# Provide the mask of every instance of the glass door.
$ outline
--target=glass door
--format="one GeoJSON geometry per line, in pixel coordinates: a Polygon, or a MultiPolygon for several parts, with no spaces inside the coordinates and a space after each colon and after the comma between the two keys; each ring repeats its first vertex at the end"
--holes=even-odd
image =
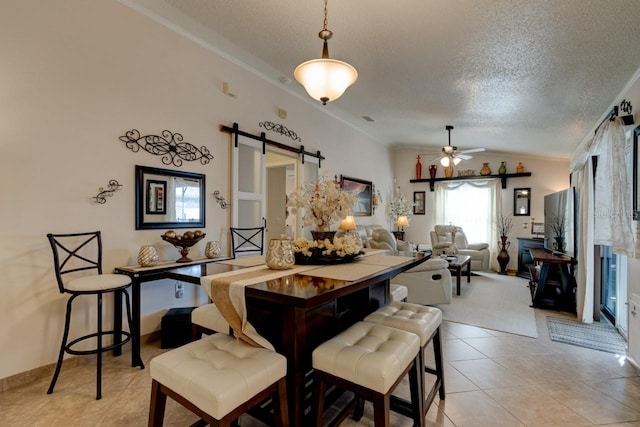
{"type": "Polygon", "coordinates": [[[603,245],[601,247],[602,286],[601,291],[601,309],[604,315],[615,324],[615,320],[617,311],[617,257],[613,252],[611,247],[603,245]]]}

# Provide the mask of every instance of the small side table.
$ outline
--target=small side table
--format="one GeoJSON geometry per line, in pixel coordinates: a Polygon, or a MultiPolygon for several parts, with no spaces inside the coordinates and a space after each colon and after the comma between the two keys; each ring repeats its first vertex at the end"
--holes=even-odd
{"type": "Polygon", "coordinates": [[[392,231],[393,234],[397,240],[403,240],[404,242],[404,238],[405,232],[403,231],[392,231]]]}
{"type": "Polygon", "coordinates": [[[456,293],[459,297],[460,294],[461,282],[462,269],[466,266],[467,283],[470,283],[471,271],[471,256],[465,255],[458,255],[452,260],[448,260],[449,266],[449,270],[455,275],[456,279],[456,293]]]}

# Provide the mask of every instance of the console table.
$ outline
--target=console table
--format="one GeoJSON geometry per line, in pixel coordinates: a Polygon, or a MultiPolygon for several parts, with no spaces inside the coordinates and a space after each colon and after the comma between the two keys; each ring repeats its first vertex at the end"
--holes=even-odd
{"type": "MultiPolygon", "coordinates": [[[[140,331],[141,283],[171,278],[170,270],[180,267],[193,269],[194,275],[197,272],[204,273],[208,264],[214,263],[217,267],[218,272],[229,271],[235,267],[223,264],[215,264],[216,262],[231,259],[227,257],[214,258],[216,259],[200,258],[187,263],[167,262],[163,262],[151,267],[144,267],[137,265],[114,268],[114,273],[123,274],[129,276],[132,282],[131,295],[131,311],[132,321],[130,327],[130,333],[138,338],[137,342],[139,345],[140,331]]],[[[117,341],[121,338],[118,331],[122,331],[122,302],[116,301],[114,305],[114,329],[116,332],[114,340],[117,341]]],[[[112,351],[115,356],[121,355],[121,348],[117,348],[112,351]]],[[[136,349],[132,354],[139,354],[139,349],[136,349]]],[[[132,366],[137,366],[136,361],[132,361],[132,366]]]]}
{"type": "Polygon", "coordinates": [[[577,262],[575,258],[565,255],[558,255],[544,249],[530,249],[530,253],[534,262],[541,264],[541,269],[538,282],[533,300],[533,307],[564,311],[576,313],[576,301],[575,297],[576,287],[576,283],[574,275],[574,267],[577,262]],[[549,280],[550,272],[555,269],[559,274],[560,281],[555,283],[549,280]]]}

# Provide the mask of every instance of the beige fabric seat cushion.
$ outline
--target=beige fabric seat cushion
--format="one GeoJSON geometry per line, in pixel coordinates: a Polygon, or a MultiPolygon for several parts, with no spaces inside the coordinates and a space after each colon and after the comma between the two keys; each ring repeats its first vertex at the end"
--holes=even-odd
{"type": "Polygon", "coordinates": [[[312,358],[314,368],[383,394],[387,392],[417,355],[420,348],[420,340],[415,334],[386,326],[367,322],[358,322],[338,335],[322,344],[313,351],[312,358]]]}
{"type": "Polygon", "coordinates": [[[229,333],[229,324],[224,318],[215,304],[211,303],[196,307],[191,314],[191,320],[193,324],[221,333],[229,333]]]}
{"type": "Polygon", "coordinates": [[[237,407],[282,378],[286,376],[287,364],[285,357],[270,350],[251,346],[226,334],[214,334],[165,353],[152,359],[150,363],[150,373],[152,378],[180,395],[216,419],[220,419],[237,407]]]}
{"type": "Polygon", "coordinates": [[[98,274],[94,275],[90,275],[78,277],[68,281],[65,285],[65,289],[78,292],[87,291],[107,291],[125,287],[131,284],[131,280],[128,276],[120,274],[98,274]]]}
{"type": "Polygon", "coordinates": [[[442,320],[442,312],[437,308],[402,302],[392,301],[366,317],[363,321],[384,325],[414,333],[420,337],[421,346],[425,346],[430,338],[441,324],[442,320]]]}

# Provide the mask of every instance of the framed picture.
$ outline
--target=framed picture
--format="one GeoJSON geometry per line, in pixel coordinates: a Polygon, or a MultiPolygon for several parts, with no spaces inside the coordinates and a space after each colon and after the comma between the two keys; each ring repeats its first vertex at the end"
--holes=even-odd
{"type": "Polygon", "coordinates": [[[350,191],[356,193],[357,197],[356,201],[354,204],[352,214],[355,216],[372,216],[372,182],[349,177],[341,176],[341,188],[346,191],[350,191]]]}
{"type": "Polygon", "coordinates": [[[414,203],[413,212],[414,215],[425,215],[425,191],[417,191],[413,193],[413,199],[414,203]]]}
{"type": "Polygon", "coordinates": [[[166,181],[152,180],[147,180],[147,197],[146,214],[165,215],[166,213],[166,191],[167,183],[166,181]]]}
{"type": "Polygon", "coordinates": [[[543,237],[544,235],[545,228],[543,223],[532,222],[531,225],[531,234],[535,237],[543,237]]]}

